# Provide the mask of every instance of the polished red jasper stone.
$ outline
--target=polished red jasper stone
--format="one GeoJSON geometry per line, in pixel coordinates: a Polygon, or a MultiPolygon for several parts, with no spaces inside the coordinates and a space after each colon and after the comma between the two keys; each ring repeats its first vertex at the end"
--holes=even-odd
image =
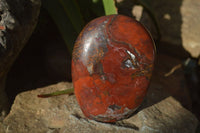
{"type": "Polygon", "coordinates": [[[114,122],[129,117],[137,108],[142,102],[146,94],[149,85],[153,67],[155,54],[154,47],[154,43],[150,35],[143,25],[129,17],[121,15],[111,15],[109,16],[105,16],[95,19],[85,26],[76,41],[73,52],[72,63],[72,78],[76,97],[82,111],[86,117],[99,121],[106,122],[114,122]]]}

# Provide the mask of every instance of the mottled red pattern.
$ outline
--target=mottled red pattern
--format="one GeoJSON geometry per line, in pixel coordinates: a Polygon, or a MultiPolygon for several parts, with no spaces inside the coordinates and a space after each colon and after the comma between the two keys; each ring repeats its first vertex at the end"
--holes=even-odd
{"type": "Polygon", "coordinates": [[[154,44],[148,32],[140,23],[133,19],[122,15],[111,15],[109,16],[104,16],[91,21],[83,30],[78,37],[74,47],[72,63],[72,78],[75,90],[75,94],[78,102],[85,116],[91,119],[104,122],[114,122],[126,118],[131,115],[142,102],[146,94],[149,84],[153,67],[154,59],[154,44]]]}

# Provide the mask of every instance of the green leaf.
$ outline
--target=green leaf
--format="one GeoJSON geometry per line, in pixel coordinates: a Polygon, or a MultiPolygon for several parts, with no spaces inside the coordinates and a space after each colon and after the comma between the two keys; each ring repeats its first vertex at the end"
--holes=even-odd
{"type": "Polygon", "coordinates": [[[79,8],[80,6],[80,10],[82,15],[85,22],[86,23],[90,21],[91,19],[91,12],[90,14],[91,10],[90,12],[90,6],[91,0],[77,0],[78,5],[80,5],[79,8]]]}
{"type": "Polygon", "coordinates": [[[77,2],[80,6],[81,13],[83,17],[85,22],[87,23],[93,19],[97,17],[105,15],[104,9],[103,5],[102,0],[77,0],[77,2]]]}
{"type": "Polygon", "coordinates": [[[80,7],[79,9],[78,5],[75,0],[57,0],[60,2],[64,9],[66,14],[70,20],[73,25],[73,26],[77,32],[78,33],[82,30],[84,23],[82,16],[80,12],[80,7]]]}
{"type": "Polygon", "coordinates": [[[61,90],[63,91],[58,91],[51,93],[38,95],[38,97],[42,98],[46,98],[54,96],[62,95],[67,94],[73,94],[74,92],[74,88],[70,88],[72,89],[61,90]]]}
{"type": "Polygon", "coordinates": [[[92,0],[94,1],[90,4],[91,6],[90,7],[92,12],[93,12],[98,16],[104,16],[105,14],[104,8],[103,5],[102,0],[92,0]]]}
{"type": "Polygon", "coordinates": [[[113,0],[103,0],[103,4],[105,12],[106,15],[117,14],[117,8],[115,6],[115,1],[113,0]]]}
{"type": "MultiPolygon", "coordinates": [[[[42,0],[42,3],[43,7],[47,10],[54,21],[60,32],[63,39],[64,40],[70,54],[71,56],[72,54],[73,46],[76,39],[79,33],[82,28],[83,24],[83,20],[81,20],[81,17],[77,8],[79,8],[75,6],[77,5],[70,5],[74,8],[75,8],[73,14],[72,11],[73,11],[70,7],[70,9],[65,9],[68,7],[64,6],[63,8],[63,2],[64,4],[65,2],[66,5],[65,0],[62,0],[62,3],[60,2],[61,0],[42,0]]],[[[71,3],[73,3],[72,1],[71,3]]]]}

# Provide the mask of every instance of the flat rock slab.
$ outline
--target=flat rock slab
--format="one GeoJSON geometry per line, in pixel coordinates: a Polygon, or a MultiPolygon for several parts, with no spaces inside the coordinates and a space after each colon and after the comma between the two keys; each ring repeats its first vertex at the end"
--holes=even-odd
{"type": "MultiPolygon", "coordinates": [[[[102,123],[91,120],[86,119],[82,113],[76,100],[75,95],[63,95],[54,97],[46,98],[38,98],[36,95],[46,93],[53,92],[57,90],[62,90],[72,88],[72,83],[62,82],[57,84],[34,90],[21,93],[16,98],[9,114],[4,120],[2,124],[0,122],[0,132],[13,133],[13,132],[20,133],[44,133],[48,132],[55,133],[82,132],[80,133],[106,132],[117,133],[115,132],[137,133],[141,132],[142,133],[155,133],[159,132],[166,133],[172,132],[181,133],[191,133],[195,132],[198,122],[198,121],[194,115],[180,105],[181,104],[171,97],[166,98],[158,103],[154,104],[149,102],[144,102],[144,104],[140,107],[139,112],[134,115],[128,119],[123,120],[113,124],[102,123]],[[153,104],[152,107],[148,105],[153,104]]],[[[146,101],[148,101],[148,98],[153,97],[151,91],[149,91],[146,101]]]]}

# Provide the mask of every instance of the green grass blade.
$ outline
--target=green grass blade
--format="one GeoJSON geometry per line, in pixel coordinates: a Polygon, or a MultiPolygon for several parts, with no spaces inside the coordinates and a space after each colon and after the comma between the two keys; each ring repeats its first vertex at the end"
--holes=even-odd
{"type": "Polygon", "coordinates": [[[67,94],[73,94],[74,92],[74,88],[70,88],[72,89],[68,89],[60,91],[52,92],[54,93],[44,94],[38,95],[38,97],[42,98],[46,98],[54,96],[62,95],[67,94]]]}
{"type": "Polygon", "coordinates": [[[103,4],[105,12],[105,15],[117,14],[117,8],[115,6],[115,1],[113,0],[103,0],[103,4]]]}

